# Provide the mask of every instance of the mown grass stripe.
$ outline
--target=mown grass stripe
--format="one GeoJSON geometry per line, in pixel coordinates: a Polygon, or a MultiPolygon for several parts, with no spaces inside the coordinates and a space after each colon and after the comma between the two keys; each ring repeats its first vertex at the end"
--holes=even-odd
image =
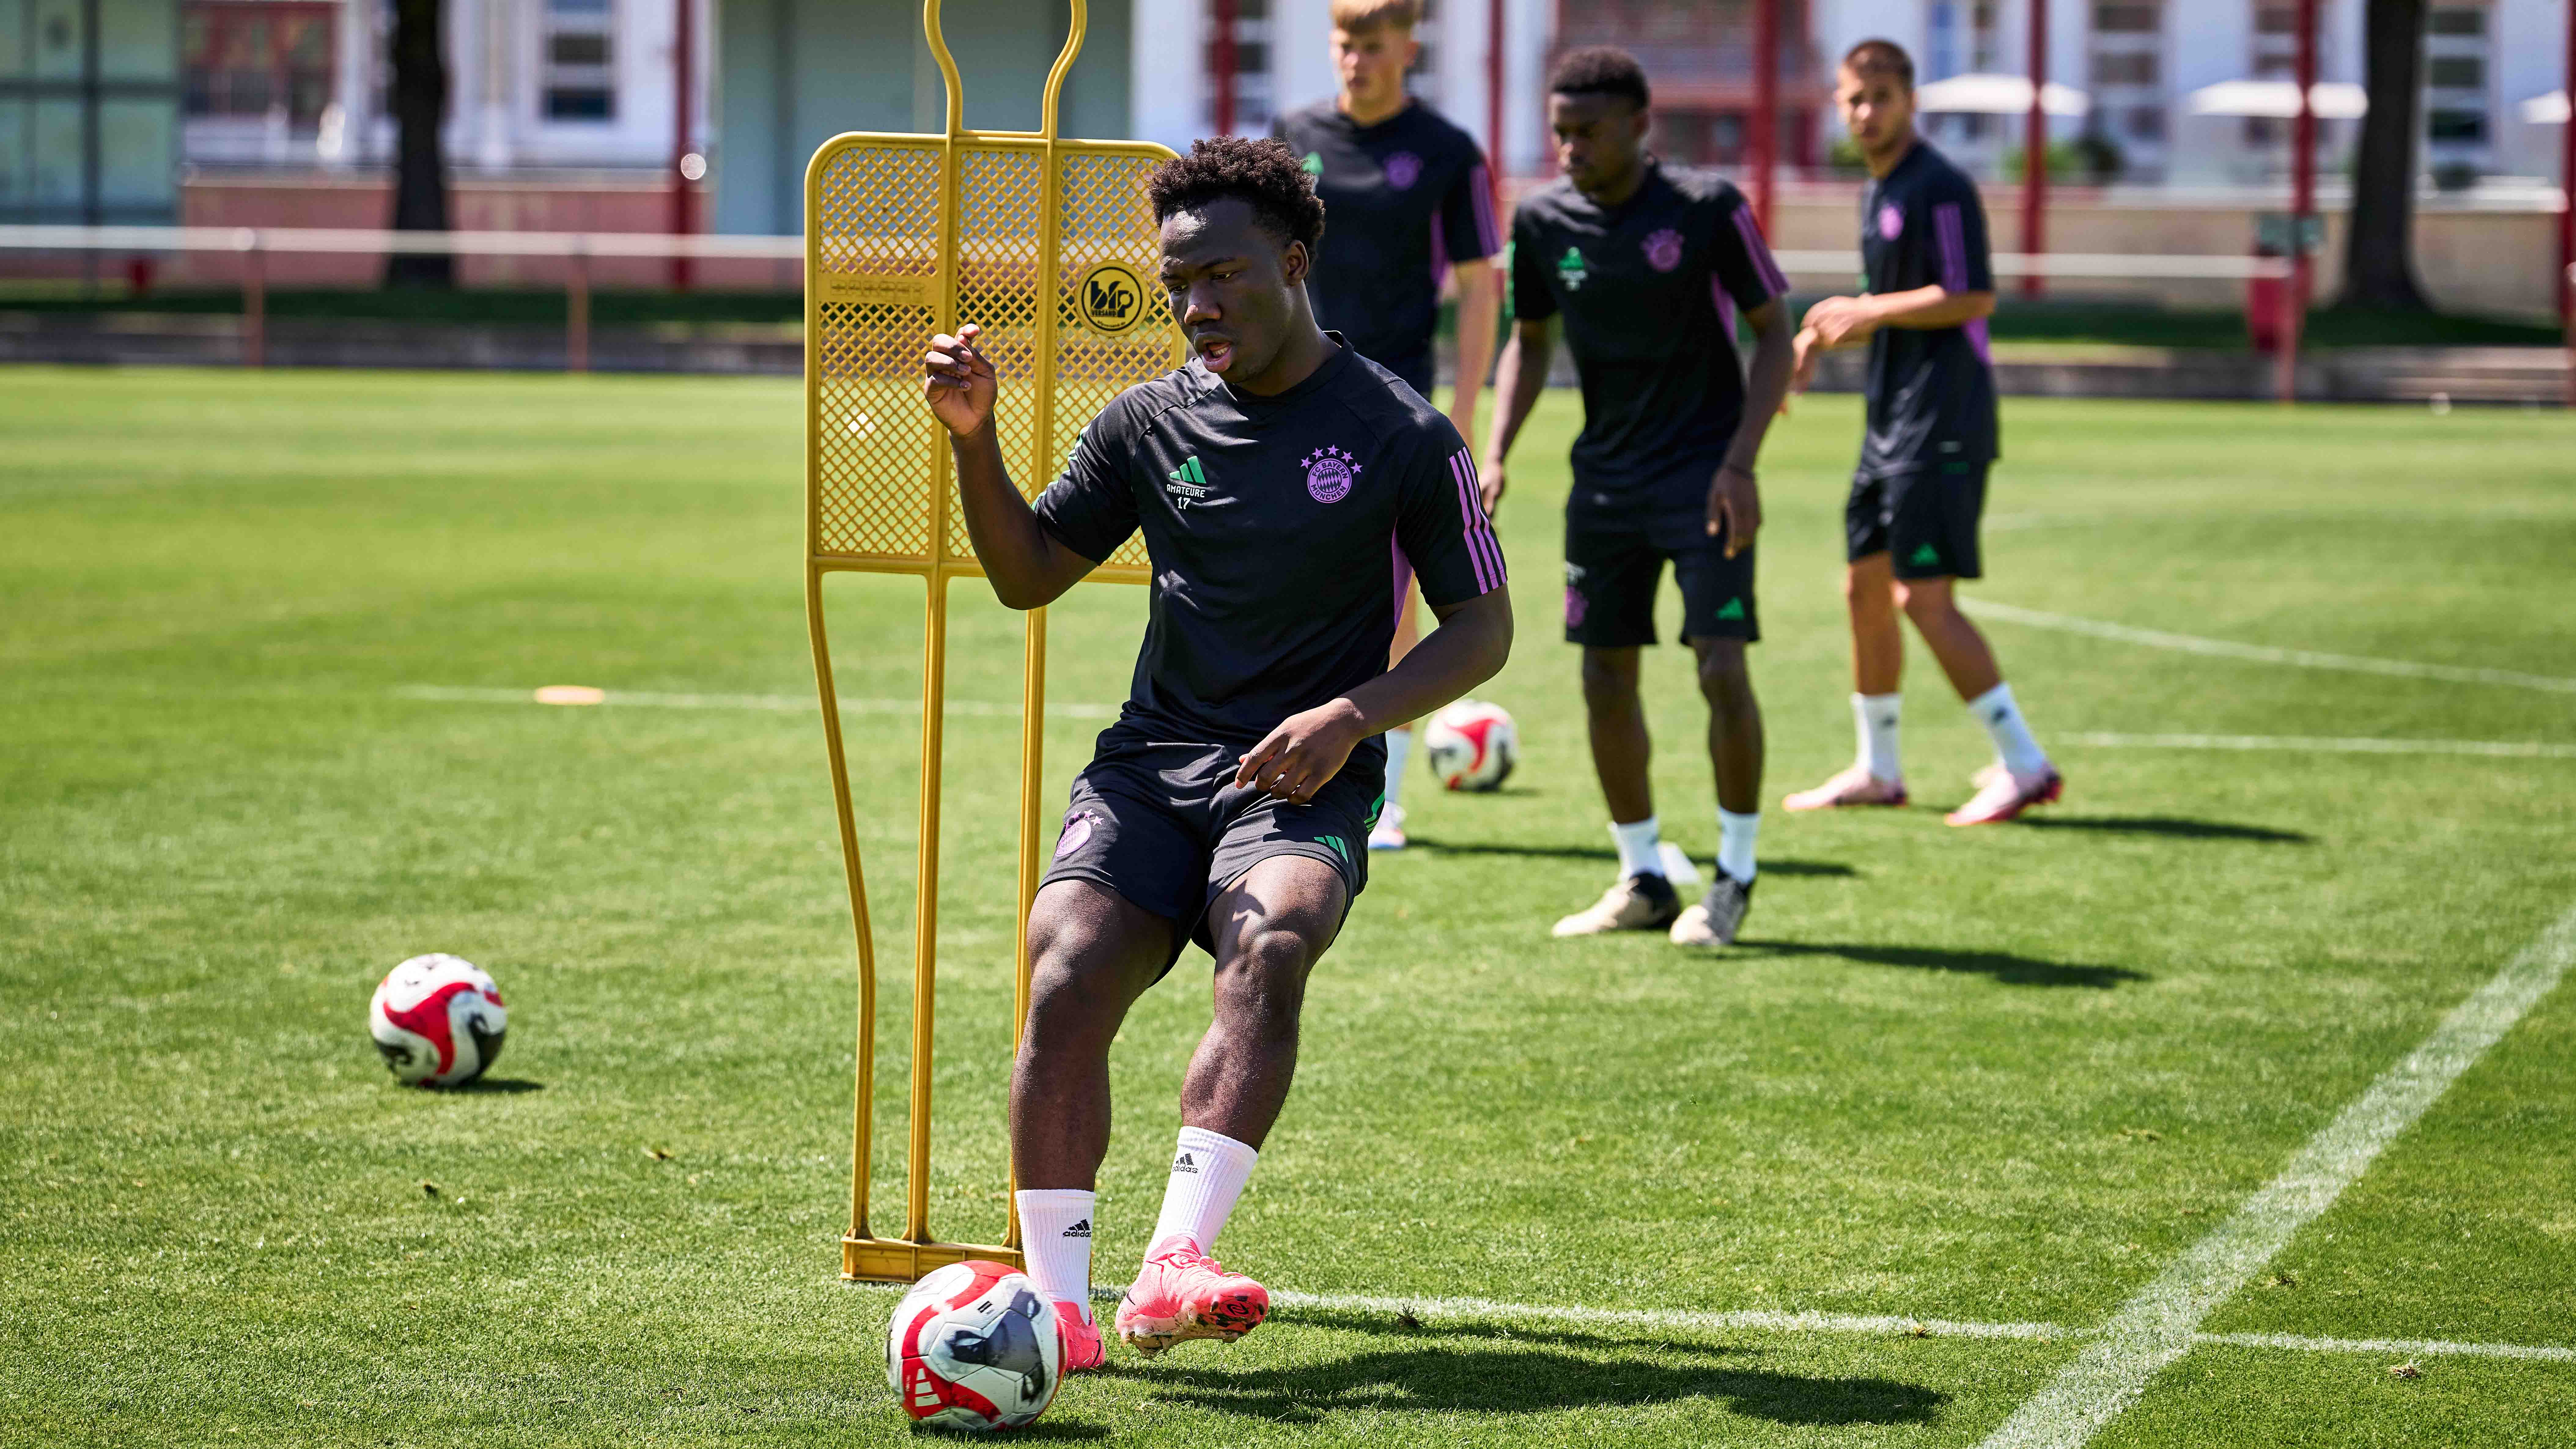
{"type": "Polygon", "coordinates": [[[2389,1069],[2304,1145],[2279,1175],[2125,1304],[2090,1345],[2040,1394],[2023,1405],[1985,1442],[1989,1449],[2073,1449],[2133,1404],[2153,1375],[2195,1346],[2199,1325],[2288,1243],[2299,1229],[2326,1211],[2348,1185],[2561,979],[2576,956],[2576,909],[2571,909],[2443,1020],[2413,1052],[2389,1069]]]}
{"type": "Polygon", "coordinates": [[[2497,669],[2395,660],[2256,645],[2155,630],[2025,608],[1980,598],[1967,602],[1971,613],[2029,626],[2190,653],[2310,668],[2454,682],[2499,685],[2576,694],[2576,679],[2497,669]]]}
{"type": "Polygon", "coordinates": [[[2076,745],[2112,748],[2161,748],[2206,750],[2411,755],[2451,755],[2515,758],[2576,759],[2576,745],[2526,741],[2197,734],[2175,733],[2078,732],[2057,737],[2076,745]]]}

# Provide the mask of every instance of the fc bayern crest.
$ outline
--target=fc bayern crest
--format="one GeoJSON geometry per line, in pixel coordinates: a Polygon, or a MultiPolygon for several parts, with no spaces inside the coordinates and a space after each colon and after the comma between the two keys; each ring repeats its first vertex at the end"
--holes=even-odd
{"type": "Polygon", "coordinates": [[[1902,233],[1904,219],[1902,211],[1892,203],[1880,207],[1876,220],[1879,233],[1883,239],[1893,241],[1902,233]]]}
{"type": "Polygon", "coordinates": [[[1656,230],[1644,240],[1643,249],[1646,260],[1658,272],[1670,272],[1679,265],[1683,257],[1684,243],[1679,231],[1669,228],[1656,230]]]}
{"type": "Polygon", "coordinates": [[[1413,153],[1400,151],[1391,155],[1385,160],[1383,170],[1388,185],[1397,190],[1408,190],[1420,179],[1423,161],[1413,153]]]}
{"type": "Polygon", "coordinates": [[[1343,450],[1329,446],[1309,455],[1303,461],[1307,469],[1306,481],[1307,491],[1317,502],[1329,504],[1339,501],[1351,492],[1359,466],[1352,462],[1352,455],[1343,450]]]}

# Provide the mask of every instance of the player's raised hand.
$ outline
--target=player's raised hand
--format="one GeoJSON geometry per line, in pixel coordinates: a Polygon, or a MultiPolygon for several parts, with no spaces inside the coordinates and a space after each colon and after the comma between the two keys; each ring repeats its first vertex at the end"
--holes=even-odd
{"type": "Polygon", "coordinates": [[[1239,760],[1235,784],[1256,788],[1286,802],[1305,804],[1340,771],[1362,736],[1357,731],[1358,711],[1346,700],[1337,700],[1286,718],[1239,760]]]}
{"type": "Polygon", "coordinates": [[[997,375],[990,361],[975,345],[981,334],[980,325],[968,323],[955,335],[935,334],[924,359],[925,374],[924,395],[934,416],[957,437],[970,437],[990,423],[997,392],[997,375]]]}
{"type": "Polygon", "coordinates": [[[1813,332],[1818,350],[1829,350],[1865,340],[1876,329],[1877,319],[1864,298],[1838,296],[1824,299],[1812,305],[1802,320],[1802,332],[1813,332]]]}
{"type": "Polygon", "coordinates": [[[1724,537],[1724,555],[1730,559],[1751,548],[1762,522],[1758,482],[1753,474],[1728,464],[1720,468],[1713,479],[1707,497],[1706,530],[1711,537],[1724,537]]]}

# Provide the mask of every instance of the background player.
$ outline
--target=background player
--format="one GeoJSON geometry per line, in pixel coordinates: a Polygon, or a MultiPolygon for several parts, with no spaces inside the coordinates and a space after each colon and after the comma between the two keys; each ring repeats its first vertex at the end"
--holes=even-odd
{"type": "Polygon", "coordinates": [[[1556,935],[1667,927],[1676,943],[1714,945],[1733,941],[1754,884],[1764,734],[1745,654],[1757,634],[1753,550],[1761,513],[1754,463],[1789,380],[1793,352],[1781,297],[1788,290],[1740,193],[1715,176],[1664,167],[1641,149],[1649,126],[1647,80],[1634,58],[1613,48],[1574,51],[1551,77],[1550,118],[1564,180],[1521,203],[1513,219],[1510,277],[1516,324],[1500,365],[1485,476],[1489,507],[1505,490],[1504,461],[1545,380],[1559,313],[1582,383],[1586,423],[1571,452],[1574,482],[1566,510],[1566,640],[1583,646],[1581,673],[1593,759],[1612,818],[1622,877],[1595,906],[1557,922],[1556,935]],[[1651,747],[1638,687],[1640,647],[1654,642],[1654,601],[1667,559],[1683,596],[1682,636],[1696,652],[1700,686],[1711,711],[1706,743],[1715,772],[1721,840],[1715,878],[1704,901],[1683,911],[1664,872],[1648,770],[1651,747]],[[1749,380],[1734,346],[1737,307],[1756,333],[1749,380]]]}
{"type": "Polygon", "coordinates": [[[1127,702],[1074,784],[1066,822],[1027,924],[1034,992],[1010,1092],[1013,1159],[1031,1277],[1058,1304],[1070,1369],[1103,1361],[1088,1303],[1095,1175],[1108,1145],[1108,1050],[1130,1005],[1194,940],[1215,957],[1214,1017],[1185,1075],[1178,1151],[1147,1258],[1117,1315],[1120,1336],[1149,1355],[1183,1338],[1239,1338],[1267,1313],[1266,1291],[1208,1257],[1291,1086],[1306,975],[1334,939],[1367,876],[1363,840],[1377,809],[1387,723],[1432,712],[1498,671],[1509,652],[1511,617],[1500,552],[1477,496],[1467,448],[1448,422],[1390,374],[1317,328],[1302,285],[1325,217],[1307,175],[1277,143],[1219,137],[1151,174],[1168,302],[1196,352],[1190,366],[1122,393],[1084,429],[1060,478],[1030,507],[1008,479],[991,417],[998,380],[972,325],[932,338],[924,386],[932,411],[949,430],[972,547],[1003,604],[1024,610],[1050,603],[1141,527],[1153,562],[1151,617],[1127,702]],[[1389,537],[1413,560],[1439,626],[1391,670],[1386,663],[1394,617],[1389,537]]]}
{"type": "Polygon", "coordinates": [[[1823,784],[1785,799],[1790,811],[1907,803],[1898,748],[1903,640],[1897,611],[1911,619],[1950,681],[1992,738],[1998,761],[1978,775],[1978,793],[1946,818],[1953,826],[2005,821],[2062,795],[2062,779],[2033,737],[1984,637],[1955,603],[1954,580],[1981,577],[1978,529],[1989,466],[1999,455],[1995,392],[1985,326],[1995,302],[1983,213],[1974,182],[1915,135],[1912,62],[1901,48],[1875,39],[1853,47],[1838,68],[1836,102],[1871,174],[1860,211],[1867,296],[1829,298],[1810,307],[1796,340],[1796,388],[1804,390],[1817,351],[1867,343],[1866,436],[1846,510],[1847,596],[1853,645],[1858,761],[1823,784]]]}
{"type": "MultiPolygon", "coordinates": [[[[1493,353],[1502,282],[1486,259],[1502,250],[1487,162],[1471,136],[1407,94],[1405,77],[1421,50],[1413,34],[1419,15],[1415,0],[1333,0],[1331,46],[1340,88],[1334,99],[1279,118],[1273,134],[1301,156],[1332,221],[1330,239],[1316,254],[1307,289],[1320,325],[1338,330],[1361,354],[1385,367],[1427,399],[1434,391],[1433,340],[1444,273],[1453,275],[1457,305],[1456,377],[1448,416],[1462,437],[1474,437],[1474,407],[1493,353]]],[[[1368,841],[1371,849],[1399,849],[1406,843],[1400,794],[1412,736],[1409,722],[1389,731],[1385,807],[1368,841]]],[[[1418,637],[1409,567],[1399,557],[1397,591],[1403,612],[1392,653],[1399,659],[1418,637]]]]}

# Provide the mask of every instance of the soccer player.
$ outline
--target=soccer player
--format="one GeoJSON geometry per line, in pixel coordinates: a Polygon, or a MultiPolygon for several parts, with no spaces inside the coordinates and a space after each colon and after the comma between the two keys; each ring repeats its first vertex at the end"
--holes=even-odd
{"type": "Polygon", "coordinates": [[[1867,343],[1866,434],[1846,511],[1847,597],[1853,649],[1858,760],[1820,786],[1785,798],[1789,811],[1906,804],[1899,756],[1903,612],[1993,742],[1997,762],[1978,773],[1975,796],[1945,818],[1954,827],[2007,821],[2062,794],[2062,779],[2033,736],[1983,636],[1956,604],[1954,581],[1981,577],[1978,529],[1988,469],[1999,455],[1996,398],[1985,327],[1995,303],[1982,207],[1973,181],[1915,134],[1912,62],[1894,43],[1871,39],[1852,48],[1838,67],[1836,102],[1871,175],[1859,209],[1867,295],[1831,297],[1809,308],[1796,339],[1795,389],[1804,390],[1817,352],[1867,343]]]}
{"type": "Polygon", "coordinates": [[[1552,74],[1548,106],[1563,180],[1516,208],[1508,266],[1515,323],[1500,366],[1484,479],[1490,507],[1506,487],[1505,460],[1544,383],[1559,315],[1581,379],[1586,424],[1572,447],[1573,487],[1565,511],[1565,639],[1582,647],[1581,678],[1594,763],[1610,812],[1622,878],[1592,907],[1556,923],[1557,936],[1667,927],[1677,944],[1726,945],[1735,939],[1755,881],[1764,732],[1745,650],[1758,636],[1753,553],[1761,510],[1755,467],[1765,432],[1785,393],[1792,360],[1782,278],[1739,191],[1718,177],[1663,166],[1642,149],[1649,126],[1648,82],[1634,58],[1613,48],[1572,52],[1552,74]],[[1705,900],[1683,909],[1665,872],[1649,778],[1650,743],[1638,686],[1641,647],[1655,642],[1653,607],[1667,561],[1682,595],[1681,635],[1692,648],[1710,715],[1706,741],[1715,773],[1721,845],[1705,900]],[[1756,334],[1749,376],[1734,347],[1738,309],[1756,334]]]}
{"type": "Polygon", "coordinates": [[[1152,560],[1150,614],[1128,701],[1072,787],[1070,806],[1027,925],[1034,991],[1011,1087],[1011,1144],[1031,1276],[1057,1305],[1069,1370],[1099,1366],[1103,1347],[1088,1306],[1095,1181],[1111,1122],[1108,1051],[1129,1007],[1194,941],[1214,957],[1214,1015],[1184,1078],[1177,1152],[1148,1254],[1116,1315],[1118,1335],[1149,1356],[1182,1339],[1237,1339],[1267,1314],[1266,1290],[1209,1256],[1291,1086],[1304,984],[1366,882],[1365,836],[1377,812],[1388,723],[1430,713],[1496,672],[1508,654],[1512,623],[1501,558],[1462,438],[1417,393],[1316,324],[1303,286],[1326,216],[1294,154],[1273,142],[1217,137],[1153,171],[1148,188],[1160,224],[1161,282],[1196,355],[1187,367],[1125,391],[1088,423],[1060,477],[1030,506],[1007,477],[992,421],[998,378],[973,323],[933,338],[925,362],[928,406],[951,434],[961,500],[974,551],[1001,602],[1023,610],[1052,602],[1141,528],[1152,560]],[[1391,669],[1391,543],[1414,562],[1437,627],[1391,669]]]}
{"type": "MultiPolygon", "coordinates": [[[[1307,289],[1321,326],[1338,329],[1361,354],[1385,367],[1426,399],[1434,392],[1433,343],[1443,276],[1455,265],[1457,358],[1449,419],[1462,436],[1472,436],[1475,405],[1492,353],[1502,283],[1487,259],[1502,249],[1486,160],[1471,136],[1407,94],[1405,76],[1419,54],[1416,0],[1332,0],[1331,48],[1341,89],[1333,100],[1278,118],[1273,134],[1300,155],[1332,220],[1330,242],[1317,251],[1307,289]]],[[[1389,730],[1385,807],[1367,842],[1372,850],[1402,849],[1406,843],[1400,793],[1413,735],[1410,722],[1389,730]]],[[[1399,659],[1419,635],[1409,567],[1400,556],[1395,562],[1402,610],[1392,654],[1399,659]]]]}

